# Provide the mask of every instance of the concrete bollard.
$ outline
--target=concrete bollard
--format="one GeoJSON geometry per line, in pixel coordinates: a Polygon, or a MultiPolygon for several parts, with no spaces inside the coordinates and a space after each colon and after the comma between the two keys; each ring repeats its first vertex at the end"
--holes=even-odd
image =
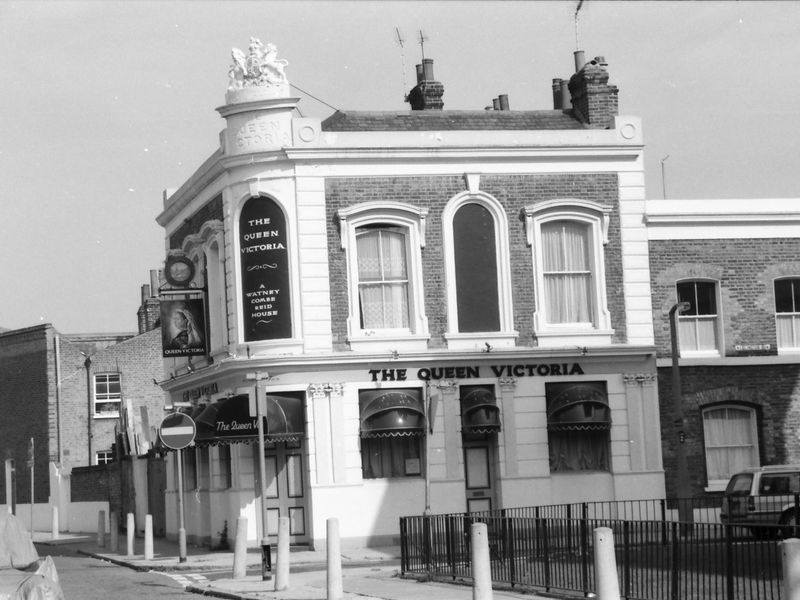
{"type": "Polygon", "coordinates": [[[59,527],[58,506],[52,506],[51,513],[51,519],[52,539],[54,540],[58,539],[59,535],[59,527]]]}
{"type": "Polygon", "coordinates": [[[327,541],[326,545],[327,549],[327,600],[341,600],[343,597],[343,590],[341,556],[341,552],[338,519],[330,517],[327,521],[327,541]]]}
{"type": "Polygon", "coordinates": [[[237,521],[234,545],[233,579],[241,579],[246,577],[247,555],[247,517],[238,517],[237,521]]]}
{"type": "Polygon", "coordinates": [[[780,542],[783,579],[783,600],[800,600],[800,539],[794,538],[790,538],[780,542]]]}
{"type": "Polygon", "coordinates": [[[492,600],[493,596],[490,556],[488,540],[488,529],[486,523],[473,523],[471,527],[472,567],[473,575],[473,592],[472,596],[473,600],[492,600]]]}
{"type": "Polygon", "coordinates": [[[606,527],[600,527],[593,530],[595,578],[597,589],[597,599],[602,600],[620,600],[620,594],[614,546],[613,531],[606,527]]]}
{"type": "Polygon", "coordinates": [[[127,537],[127,557],[134,557],[134,549],[135,527],[134,513],[127,513],[126,529],[127,537]]]}
{"type": "Polygon", "coordinates": [[[116,511],[111,511],[109,515],[110,525],[109,524],[110,534],[110,551],[114,553],[119,553],[119,526],[118,517],[116,511]]]}
{"type": "Polygon", "coordinates": [[[98,515],[97,537],[96,542],[98,547],[105,547],[105,522],[106,518],[105,511],[101,510],[98,515]]]}
{"type": "Polygon", "coordinates": [[[153,526],[152,515],[148,514],[145,517],[145,526],[144,549],[144,556],[145,560],[151,560],[154,558],[153,537],[153,526]]]}
{"type": "Polygon", "coordinates": [[[283,591],[289,588],[290,558],[290,522],[288,517],[280,517],[279,521],[277,551],[276,568],[275,591],[283,591]]]}

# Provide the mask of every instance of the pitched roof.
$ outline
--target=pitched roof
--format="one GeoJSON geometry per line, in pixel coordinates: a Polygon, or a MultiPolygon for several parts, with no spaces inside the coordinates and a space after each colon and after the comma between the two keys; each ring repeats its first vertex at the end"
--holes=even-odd
{"type": "Polygon", "coordinates": [[[390,112],[354,111],[337,111],[322,122],[322,130],[334,132],[357,131],[408,131],[453,130],[549,130],[584,129],[585,125],[576,119],[571,110],[499,111],[495,110],[401,111],[390,112]]]}

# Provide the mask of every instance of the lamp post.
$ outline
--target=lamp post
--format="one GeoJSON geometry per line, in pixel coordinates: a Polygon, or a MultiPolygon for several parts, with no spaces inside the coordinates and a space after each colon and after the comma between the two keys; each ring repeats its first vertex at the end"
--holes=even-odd
{"type": "Polygon", "coordinates": [[[683,534],[687,533],[692,529],[693,511],[689,499],[691,494],[686,447],[686,436],[687,422],[685,417],[682,398],[679,359],[679,348],[676,327],[676,315],[688,310],[691,305],[687,302],[677,302],[669,311],[672,365],[672,391],[673,407],[675,414],[675,422],[679,427],[676,451],[677,491],[680,527],[683,534]]]}

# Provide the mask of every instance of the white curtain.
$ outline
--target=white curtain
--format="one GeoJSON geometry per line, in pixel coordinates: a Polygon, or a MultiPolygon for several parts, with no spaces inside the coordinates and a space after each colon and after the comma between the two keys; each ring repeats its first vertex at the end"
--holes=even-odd
{"type": "Polygon", "coordinates": [[[370,229],[358,234],[357,245],[359,284],[359,298],[361,311],[362,327],[370,329],[395,328],[409,328],[408,307],[408,285],[405,236],[401,231],[385,229],[370,229]]]}
{"type": "Polygon", "coordinates": [[[756,443],[753,424],[754,412],[745,408],[722,407],[704,411],[703,416],[706,451],[707,475],[709,480],[720,480],[727,479],[734,473],[744,468],[756,465],[756,443]]]}
{"type": "Polygon", "coordinates": [[[558,221],[542,225],[542,242],[545,307],[547,323],[587,323],[593,321],[592,290],[592,278],[589,249],[589,234],[587,226],[577,223],[565,221],[558,221]]]}
{"type": "Polygon", "coordinates": [[[776,319],[777,327],[777,336],[778,346],[782,348],[797,348],[800,344],[800,319],[798,315],[790,314],[779,314],[776,319]]]}
{"type": "Polygon", "coordinates": [[[716,350],[718,346],[716,333],[717,323],[717,319],[715,315],[713,316],[696,316],[686,317],[680,316],[678,322],[678,332],[681,351],[689,351],[716,350]]]}

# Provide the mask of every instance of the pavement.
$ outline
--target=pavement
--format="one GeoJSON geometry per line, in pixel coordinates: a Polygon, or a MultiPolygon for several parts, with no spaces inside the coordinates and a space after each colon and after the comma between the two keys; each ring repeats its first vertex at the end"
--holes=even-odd
{"type": "MultiPolygon", "coordinates": [[[[261,548],[249,548],[246,560],[248,571],[256,570],[259,574],[233,579],[234,551],[213,551],[205,547],[187,545],[185,560],[181,563],[178,542],[156,537],[153,541],[153,559],[144,558],[144,539],[135,538],[133,555],[127,555],[127,539],[122,533],[118,539],[118,551],[112,549],[108,534],[100,546],[96,534],[62,533],[55,540],[50,533],[34,532],[33,540],[42,556],[46,556],[48,547],[65,545],[79,553],[140,571],[158,571],[166,573],[183,584],[186,590],[203,596],[239,600],[356,600],[474,600],[471,581],[437,582],[410,576],[400,577],[400,546],[347,549],[341,549],[342,596],[328,599],[328,574],[326,550],[312,550],[304,548],[292,548],[289,561],[290,573],[284,589],[276,591],[274,571],[266,582],[261,575],[261,548]],[[209,577],[188,577],[186,576],[206,573],[209,577]]],[[[500,600],[524,599],[531,600],[555,597],[528,592],[494,589],[490,597],[500,600]]],[[[272,560],[275,569],[276,555],[273,547],[272,560]]],[[[336,592],[338,586],[332,585],[331,589],[336,592]]]]}

